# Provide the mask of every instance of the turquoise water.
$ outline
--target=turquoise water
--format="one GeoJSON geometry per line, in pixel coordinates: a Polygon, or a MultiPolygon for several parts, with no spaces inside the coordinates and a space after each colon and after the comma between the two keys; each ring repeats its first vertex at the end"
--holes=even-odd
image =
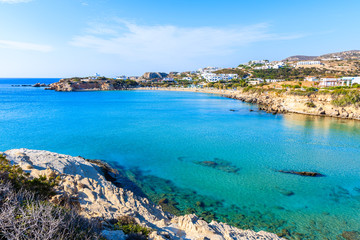
{"type": "MultiPolygon", "coordinates": [[[[295,115],[274,115],[257,111],[256,106],[214,95],[197,93],[149,91],[77,92],[62,93],[29,87],[12,87],[8,84],[18,84],[20,80],[0,80],[0,151],[21,147],[46,150],[89,158],[102,159],[137,171],[144,176],[137,178],[148,181],[149,188],[143,187],[146,194],[156,195],[156,185],[166,184],[170,186],[168,192],[161,190],[161,194],[175,201],[186,198],[200,199],[187,195],[194,190],[204,201],[203,211],[210,210],[219,215],[218,219],[234,223],[236,218],[232,212],[243,212],[245,220],[237,219],[236,225],[278,232],[285,228],[291,232],[285,236],[291,238],[334,239],[344,231],[360,231],[360,122],[355,121],[295,115]],[[312,178],[280,173],[275,170],[318,171],[326,177],[312,178]],[[219,201],[218,205],[207,206],[206,202],[219,201]],[[276,229],[271,227],[271,222],[277,222],[276,229]],[[148,176],[165,181],[152,181],[148,176]],[[171,191],[183,191],[174,196],[171,191]],[[248,218],[253,220],[244,224],[248,218]]],[[[191,207],[180,204],[176,207],[181,210],[191,207]]],[[[25,80],[37,82],[54,81],[50,80],[25,80]]]]}

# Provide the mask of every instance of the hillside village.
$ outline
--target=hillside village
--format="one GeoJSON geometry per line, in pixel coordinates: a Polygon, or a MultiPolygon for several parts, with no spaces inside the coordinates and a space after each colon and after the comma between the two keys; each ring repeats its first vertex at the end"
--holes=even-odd
{"type": "Polygon", "coordinates": [[[323,55],[318,57],[314,56],[292,56],[280,61],[258,60],[252,60],[246,63],[231,68],[209,67],[183,72],[147,72],[140,76],[119,76],[115,78],[107,78],[98,74],[88,77],[61,79],[59,83],[51,84],[48,89],[59,91],[105,90],[120,90],[138,87],[170,87],[193,88],[230,89],[235,90],[246,87],[252,87],[266,89],[294,89],[306,92],[309,88],[318,91],[334,88],[360,88],[360,50],[355,50],[343,52],[323,55]]]}
{"type": "MultiPolygon", "coordinates": [[[[136,81],[140,86],[166,86],[177,85],[185,87],[195,87],[199,88],[206,87],[218,87],[221,85],[226,88],[243,87],[248,85],[259,86],[277,87],[280,85],[273,83],[292,84],[302,82],[301,86],[324,88],[331,87],[349,87],[360,84],[360,51],[354,50],[339,53],[327,54],[320,56],[297,56],[289,57],[281,61],[257,60],[252,60],[246,63],[233,68],[206,67],[201,69],[183,72],[172,72],[168,73],[160,72],[147,72],[140,76],[119,76],[112,80],[136,81]]],[[[97,74],[97,76],[81,79],[88,82],[99,79],[106,79],[97,74]]]]}

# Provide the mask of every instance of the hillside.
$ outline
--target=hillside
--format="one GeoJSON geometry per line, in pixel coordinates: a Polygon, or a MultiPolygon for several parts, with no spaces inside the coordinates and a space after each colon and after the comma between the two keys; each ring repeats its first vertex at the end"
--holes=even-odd
{"type": "Polygon", "coordinates": [[[331,53],[323,55],[317,58],[321,59],[325,59],[339,57],[344,59],[345,60],[360,60],[360,50],[349,50],[351,51],[346,51],[334,53],[331,53]]]}
{"type": "Polygon", "coordinates": [[[283,61],[304,61],[315,60],[330,59],[339,57],[345,60],[360,60],[360,50],[349,50],[351,51],[347,51],[332,53],[330,53],[319,56],[313,56],[299,55],[291,56],[282,60],[283,61]]]}
{"type": "Polygon", "coordinates": [[[295,55],[297,56],[292,56],[282,60],[283,61],[304,61],[313,60],[317,58],[317,56],[311,56],[299,55],[295,55]]]}

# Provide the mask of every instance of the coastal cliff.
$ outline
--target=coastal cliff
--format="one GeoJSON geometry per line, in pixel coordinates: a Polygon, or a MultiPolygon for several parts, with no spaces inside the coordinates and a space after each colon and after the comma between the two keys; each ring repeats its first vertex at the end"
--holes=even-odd
{"type": "Polygon", "coordinates": [[[338,103],[343,96],[336,95],[329,93],[311,93],[287,92],[265,91],[242,91],[238,92],[231,92],[224,94],[227,97],[240,100],[242,101],[259,105],[259,109],[275,114],[280,113],[296,113],[310,115],[325,116],[343,118],[360,120],[360,108],[354,104],[349,103],[339,104],[338,103]]]}
{"type": "Polygon", "coordinates": [[[260,110],[275,114],[288,113],[293,113],[318,116],[323,116],[349,119],[360,120],[360,107],[358,102],[360,99],[359,93],[355,92],[335,93],[337,92],[316,92],[288,91],[269,89],[262,89],[258,88],[235,90],[222,90],[210,88],[179,88],[169,87],[167,88],[139,88],[139,90],[181,91],[190,92],[208,93],[221,95],[225,97],[235,99],[249,103],[256,104],[260,110]]]}
{"type": "Polygon", "coordinates": [[[19,166],[33,177],[46,176],[56,177],[59,181],[56,190],[56,195],[52,197],[51,202],[59,202],[65,195],[77,204],[80,214],[87,218],[100,220],[103,227],[102,236],[106,239],[130,239],[121,231],[108,227],[110,222],[114,219],[126,216],[133,217],[138,224],[151,230],[149,235],[149,239],[163,240],[168,239],[212,239],[216,240],[245,239],[280,239],[277,235],[263,231],[257,232],[249,230],[243,230],[230,226],[226,224],[213,221],[209,223],[199,218],[194,214],[182,216],[175,216],[163,211],[161,207],[150,202],[147,198],[135,195],[132,191],[121,188],[122,182],[118,172],[101,161],[93,160],[88,160],[81,157],[76,157],[45,151],[22,149],[13,149],[3,153],[7,160],[19,166]]]}

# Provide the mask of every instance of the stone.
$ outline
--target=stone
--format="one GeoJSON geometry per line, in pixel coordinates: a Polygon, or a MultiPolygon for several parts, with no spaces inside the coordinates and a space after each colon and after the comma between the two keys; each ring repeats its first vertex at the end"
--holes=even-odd
{"type": "MultiPolygon", "coordinates": [[[[282,239],[275,234],[263,231],[257,232],[250,230],[243,230],[220,222],[212,221],[209,223],[192,214],[181,216],[175,216],[166,212],[160,207],[150,202],[147,198],[136,195],[131,191],[118,187],[110,181],[105,178],[104,174],[95,163],[91,163],[82,157],[75,157],[46,151],[23,149],[15,149],[4,152],[6,158],[16,164],[22,161],[24,155],[28,156],[28,161],[32,162],[34,168],[29,170],[31,176],[55,174],[61,177],[55,198],[59,201],[66,195],[75,200],[81,215],[88,218],[109,219],[117,219],[122,216],[131,216],[142,226],[150,228],[154,230],[150,235],[150,239],[166,240],[167,239],[200,239],[223,240],[243,239],[256,240],[254,239],[271,240],[282,239]],[[82,184],[87,187],[78,187],[82,184]]],[[[126,235],[121,231],[111,231],[107,229],[101,233],[104,238],[110,240],[121,240],[126,239],[126,235]]],[[[175,202],[168,199],[166,205],[174,207],[175,202]]],[[[211,212],[207,212],[205,215],[209,221],[211,217],[211,212]]]]}
{"type": "Polygon", "coordinates": [[[298,171],[289,171],[279,170],[278,172],[290,174],[293,174],[302,176],[317,177],[321,177],[326,176],[320,173],[314,172],[298,171]]]}
{"type": "Polygon", "coordinates": [[[360,232],[356,231],[345,231],[342,233],[342,237],[346,239],[347,240],[360,240],[360,232]]]}

